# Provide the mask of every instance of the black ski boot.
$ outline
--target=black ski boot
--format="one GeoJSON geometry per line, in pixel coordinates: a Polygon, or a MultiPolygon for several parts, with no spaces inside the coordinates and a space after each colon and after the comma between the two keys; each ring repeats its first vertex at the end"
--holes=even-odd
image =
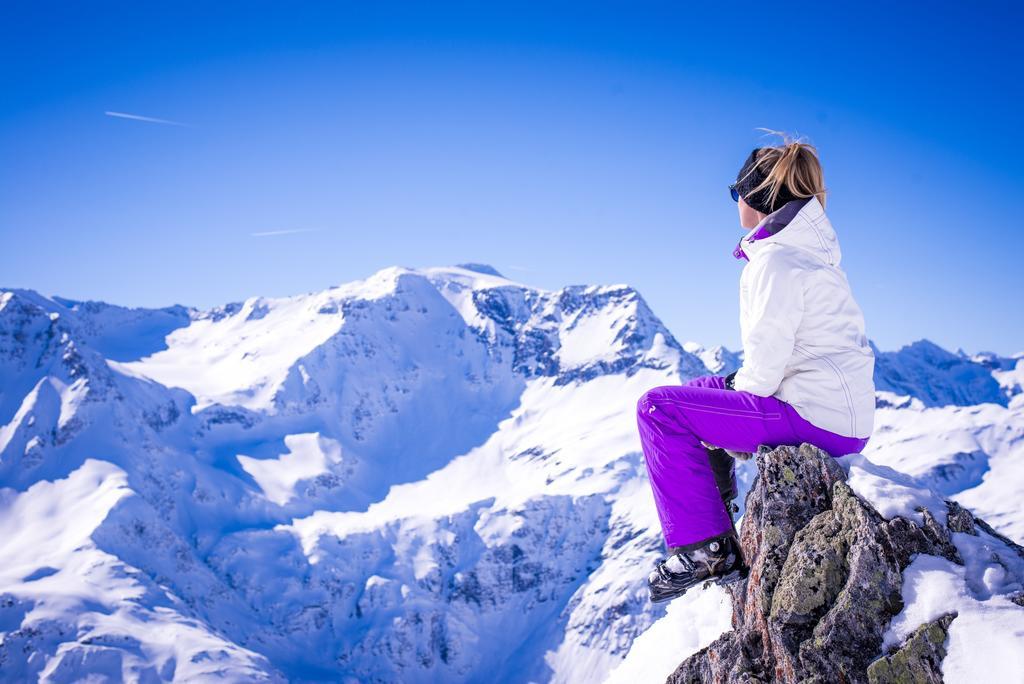
{"type": "Polygon", "coordinates": [[[749,572],[742,558],[739,542],[734,533],[729,533],[697,544],[670,549],[668,558],[660,563],[650,575],[648,580],[651,602],[659,602],[678,597],[697,584],[703,583],[729,584],[744,579],[749,572]]]}

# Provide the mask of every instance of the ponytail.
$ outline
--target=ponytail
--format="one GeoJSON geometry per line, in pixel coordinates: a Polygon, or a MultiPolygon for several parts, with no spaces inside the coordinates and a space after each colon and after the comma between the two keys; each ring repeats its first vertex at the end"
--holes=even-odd
{"type": "Polygon", "coordinates": [[[764,128],[758,129],[782,136],[784,141],[782,145],[762,147],[758,150],[755,163],[748,172],[748,175],[756,167],[764,180],[750,191],[751,196],[764,189],[768,189],[768,206],[775,206],[775,202],[780,192],[802,198],[816,196],[824,209],[827,190],[825,187],[822,168],[814,145],[793,140],[788,134],[764,128]]]}

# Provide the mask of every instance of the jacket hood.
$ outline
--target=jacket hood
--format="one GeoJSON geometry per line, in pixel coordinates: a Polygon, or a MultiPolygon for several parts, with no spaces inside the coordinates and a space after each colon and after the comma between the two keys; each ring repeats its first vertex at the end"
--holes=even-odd
{"type": "Polygon", "coordinates": [[[772,243],[783,244],[810,252],[822,261],[831,266],[838,266],[841,259],[841,252],[837,236],[820,202],[816,196],[789,201],[774,212],[768,215],[745,235],[740,240],[733,252],[736,258],[749,260],[760,250],[772,243]]]}

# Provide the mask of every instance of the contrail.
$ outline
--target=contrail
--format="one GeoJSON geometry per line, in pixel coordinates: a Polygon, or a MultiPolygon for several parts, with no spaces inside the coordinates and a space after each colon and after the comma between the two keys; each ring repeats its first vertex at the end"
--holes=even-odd
{"type": "Polygon", "coordinates": [[[163,119],[144,116],[127,113],[110,111],[105,111],[104,114],[113,117],[122,118],[146,122],[156,123],[175,126],[187,127],[189,125],[184,123],[163,119]]]}
{"type": "Polygon", "coordinates": [[[316,231],[320,229],[316,228],[300,228],[298,229],[292,229],[258,232],[250,233],[250,236],[260,237],[267,236],[282,235],[316,231]]]}

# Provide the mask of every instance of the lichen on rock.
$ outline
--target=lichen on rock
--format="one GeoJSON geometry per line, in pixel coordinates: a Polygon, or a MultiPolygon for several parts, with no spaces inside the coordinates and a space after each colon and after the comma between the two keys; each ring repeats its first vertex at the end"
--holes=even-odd
{"type": "Polygon", "coordinates": [[[870,684],[938,684],[942,682],[941,663],[946,654],[945,644],[950,624],[957,615],[955,611],[943,615],[936,619],[917,628],[897,651],[890,655],[881,657],[868,667],[867,674],[870,684]]]}

